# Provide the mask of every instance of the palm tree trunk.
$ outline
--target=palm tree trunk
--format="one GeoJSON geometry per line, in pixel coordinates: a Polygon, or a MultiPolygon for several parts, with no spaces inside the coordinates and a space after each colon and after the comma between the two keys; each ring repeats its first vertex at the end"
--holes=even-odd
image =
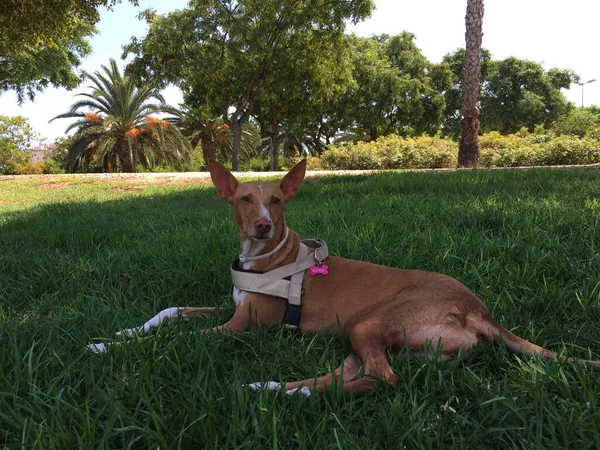
{"type": "Polygon", "coordinates": [[[127,142],[126,138],[122,137],[118,137],[116,143],[116,152],[123,172],[127,173],[131,173],[135,172],[135,168],[133,164],[132,155],[127,142]]]}
{"type": "Polygon", "coordinates": [[[279,155],[279,143],[280,145],[279,136],[279,123],[276,121],[271,121],[270,123],[272,132],[271,137],[271,171],[278,171],[279,169],[278,161],[279,155]]]}
{"type": "Polygon", "coordinates": [[[210,159],[217,159],[217,152],[216,143],[211,136],[203,136],[201,139],[201,144],[203,155],[204,160],[207,168],[208,167],[208,163],[210,159]]]}
{"type": "Polygon", "coordinates": [[[241,141],[242,129],[242,124],[238,120],[230,121],[233,131],[232,159],[232,171],[239,171],[240,166],[239,163],[239,154],[241,141]]]}
{"type": "Polygon", "coordinates": [[[459,143],[458,163],[460,167],[472,167],[477,166],[480,155],[480,148],[478,136],[480,127],[479,114],[477,107],[480,83],[482,53],[481,48],[483,32],[482,27],[484,4],[484,0],[468,0],[465,20],[466,24],[466,58],[463,84],[464,88],[463,97],[461,128],[461,135],[459,143]]]}

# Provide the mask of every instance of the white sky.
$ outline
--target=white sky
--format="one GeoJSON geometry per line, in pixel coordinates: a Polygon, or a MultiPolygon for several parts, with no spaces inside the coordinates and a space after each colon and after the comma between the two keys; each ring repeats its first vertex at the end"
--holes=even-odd
{"type": "MultiPolygon", "coordinates": [[[[598,82],[584,86],[584,105],[600,104],[600,70],[598,20],[600,16],[600,0],[486,0],[485,5],[483,47],[490,50],[494,59],[501,59],[511,56],[538,62],[546,69],[555,67],[574,70],[583,81],[598,78],[598,82]]],[[[466,0],[375,0],[376,8],[370,19],[348,29],[362,36],[385,33],[393,35],[405,30],[415,34],[417,45],[431,62],[439,63],[444,55],[464,46],[466,0]]],[[[137,10],[152,7],[162,13],[186,7],[188,0],[141,0],[139,9],[123,0],[123,4],[116,6],[112,12],[103,11],[98,26],[99,32],[91,41],[94,51],[84,62],[83,69],[90,71],[98,70],[102,64],[106,65],[111,57],[121,62],[121,47],[134,35],[142,38],[145,34],[145,24],[137,20],[137,10]]],[[[28,101],[21,107],[17,106],[16,95],[10,91],[0,96],[0,115],[21,115],[28,117],[34,129],[50,140],[62,135],[69,121],[59,119],[48,125],[50,118],[67,111],[74,100],[74,94],[85,91],[85,83],[71,92],[61,89],[48,89],[37,95],[34,104],[28,101]]],[[[581,105],[582,87],[575,85],[564,93],[569,100],[581,105]]],[[[163,92],[169,103],[176,104],[182,100],[178,89],[172,88],[163,92]]]]}

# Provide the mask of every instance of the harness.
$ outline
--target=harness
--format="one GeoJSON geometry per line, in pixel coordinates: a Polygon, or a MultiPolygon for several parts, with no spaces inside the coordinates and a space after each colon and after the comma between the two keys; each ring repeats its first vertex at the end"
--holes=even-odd
{"type": "Polygon", "coordinates": [[[328,256],[328,250],[325,242],[319,239],[301,240],[296,258],[294,262],[267,272],[252,271],[239,268],[240,257],[231,264],[231,273],[234,286],[242,291],[264,294],[286,299],[287,305],[284,315],[283,322],[286,328],[296,329],[300,322],[301,298],[304,293],[303,286],[304,271],[315,266],[321,266],[328,256]]]}

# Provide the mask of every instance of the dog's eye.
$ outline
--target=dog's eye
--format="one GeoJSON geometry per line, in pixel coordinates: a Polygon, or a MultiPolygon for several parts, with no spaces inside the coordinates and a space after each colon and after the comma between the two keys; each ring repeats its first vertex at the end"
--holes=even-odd
{"type": "Polygon", "coordinates": [[[271,203],[277,204],[275,203],[280,203],[281,200],[279,198],[275,197],[273,198],[271,203]]]}
{"type": "Polygon", "coordinates": [[[242,199],[241,200],[245,202],[249,202],[250,200],[250,196],[244,196],[240,198],[242,199]]]}

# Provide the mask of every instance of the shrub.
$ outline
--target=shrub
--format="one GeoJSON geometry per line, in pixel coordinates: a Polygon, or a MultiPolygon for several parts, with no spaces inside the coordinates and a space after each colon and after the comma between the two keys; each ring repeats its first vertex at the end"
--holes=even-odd
{"type": "MultiPolygon", "coordinates": [[[[323,161],[320,157],[313,156],[309,156],[305,159],[307,159],[307,170],[324,170],[323,161]]],[[[296,162],[298,161],[294,161],[292,162],[296,162]]]]}
{"type": "Polygon", "coordinates": [[[394,135],[388,135],[370,143],[362,142],[333,146],[323,153],[322,158],[323,167],[327,169],[341,169],[345,170],[368,169],[428,168],[456,167],[458,148],[456,142],[446,139],[436,137],[424,136],[413,138],[404,138],[394,135]]]}
{"type": "MultiPolygon", "coordinates": [[[[497,132],[489,132],[480,137],[481,150],[480,167],[507,167],[549,165],[572,165],[596,163],[600,162],[600,131],[596,128],[589,129],[584,138],[574,135],[558,135],[553,131],[548,131],[538,127],[534,133],[528,133],[525,129],[510,135],[502,135],[497,132]]],[[[322,166],[327,169],[341,169],[345,170],[368,169],[437,168],[451,168],[457,165],[458,144],[450,140],[436,137],[424,136],[413,138],[405,138],[390,135],[368,143],[362,142],[331,146],[321,157],[322,166]]]]}
{"type": "Polygon", "coordinates": [[[15,168],[14,173],[17,175],[36,175],[43,174],[46,166],[45,162],[28,162],[15,168]]]}
{"type": "Polygon", "coordinates": [[[585,136],[590,130],[600,127],[600,116],[587,109],[575,108],[567,114],[563,116],[554,124],[553,128],[558,134],[569,135],[573,135],[581,137],[585,136]]]}

